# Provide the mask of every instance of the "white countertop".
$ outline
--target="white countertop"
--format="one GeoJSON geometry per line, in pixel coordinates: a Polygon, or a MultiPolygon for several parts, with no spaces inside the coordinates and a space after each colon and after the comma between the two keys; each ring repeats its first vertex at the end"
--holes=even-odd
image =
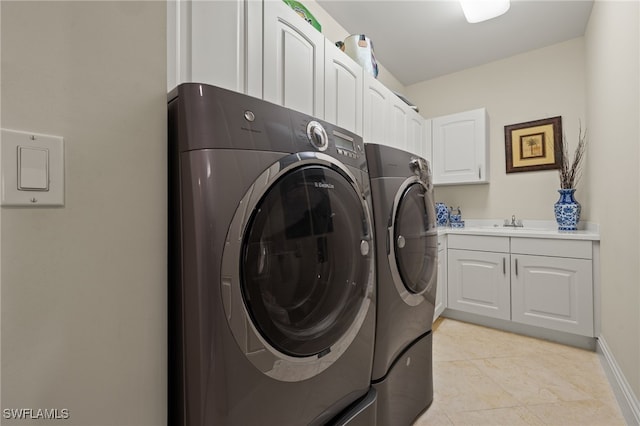
{"type": "Polygon", "coordinates": [[[587,223],[580,223],[581,229],[574,231],[558,231],[557,224],[553,221],[534,221],[522,220],[524,227],[513,227],[503,226],[504,220],[490,220],[482,219],[478,220],[470,219],[465,221],[465,228],[438,227],[438,234],[476,235],[533,238],[584,240],[599,241],[600,237],[597,224],[587,223]]]}

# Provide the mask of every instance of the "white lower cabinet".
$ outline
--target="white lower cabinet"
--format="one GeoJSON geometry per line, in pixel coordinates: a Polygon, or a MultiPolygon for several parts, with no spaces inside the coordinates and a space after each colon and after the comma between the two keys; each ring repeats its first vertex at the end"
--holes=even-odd
{"type": "Polygon", "coordinates": [[[584,336],[594,337],[594,329],[592,241],[574,240],[449,235],[447,260],[448,268],[447,283],[448,293],[447,308],[548,329],[584,336]]]}
{"type": "Polygon", "coordinates": [[[490,252],[454,249],[448,249],[448,307],[454,309],[495,318],[509,320],[511,313],[509,261],[509,252],[490,252]]]}
{"type": "MultiPolygon", "coordinates": [[[[585,241],[573,241],[574,245],[578,250],[565,250],[562,257],[512,253],[511,257],[512,275],[511,279],[512,309],[512,321],[585,336],[594,336],[593,279],[592,275],[591,242],[585,241]],[[576,256],[590,256],[587,258],[580,258],[576,256]]],[[[515,250],[538,253],[545,252],[544,245],[553,247],[554,242],[549,240],[522,241],[519,246],[531,247],[531,250],[519,248],[515,250]]]]}
{"type": "Polygon", "coordinates": [[[438,252],[437,275],[437,284],[434,317],[434,321],[439,318],[442,313],[447,306],[447,257],[446,242],[447,240],[445,235],[438,236],[438,252]]]}

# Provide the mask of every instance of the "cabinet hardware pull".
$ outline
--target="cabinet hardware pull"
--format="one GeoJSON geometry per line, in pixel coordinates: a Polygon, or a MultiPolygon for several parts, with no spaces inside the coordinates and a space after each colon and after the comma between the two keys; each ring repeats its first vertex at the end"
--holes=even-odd
{"type": "Polygon", "coordinates": [[[516,257],[515,262],[515,275],[518,276],[518,261],[516,257]]]}
{"type": "Polygon", "coordinates": [[[481,168],[479,165],[478,170],[478,177],[480,181],[481,179],[481,168]]]}
{"type": "Polygon", "coordinates": [[[507,258],[503,257],[503,274],[507,275],[506,274],[506,259],[507,258]]]}

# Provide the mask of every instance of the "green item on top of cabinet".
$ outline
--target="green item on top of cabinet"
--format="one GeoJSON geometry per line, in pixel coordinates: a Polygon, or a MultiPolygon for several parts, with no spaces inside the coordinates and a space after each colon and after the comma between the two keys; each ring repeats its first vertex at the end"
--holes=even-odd
{"type": "Polygon", "coordinates": [[[282,0],[304,19],[320,32],[321,32],[321,26],[314,16],[310,13],[306,7],[299,2],[294,0],[282,0]]]}

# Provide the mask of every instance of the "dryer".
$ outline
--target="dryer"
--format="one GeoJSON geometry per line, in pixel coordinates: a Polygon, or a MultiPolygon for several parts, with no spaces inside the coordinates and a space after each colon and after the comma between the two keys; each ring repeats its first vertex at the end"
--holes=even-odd
{"type": "Polygon", "coordinates": [[[374,275],[374,250],[369,183],[362,139],[353,133],[288,109],[252,97],[203,84],[185,83],[169,95],[169,211],[170,237],[169,424],[188,426],[231,425],[320,425],[354,410],[353,405],[365,400],[364,407],[372,407],[370,387],[375,326],[374,275]]]}
{"type": "Polygon", "coordinates": [[[432,361],[432,330],[437,280],[437,227],[430,168],[428,162],[422,158],[404,151],[383,145],[365,144],[371,184],[377,251],[377,321],[372,383],[377,392],[377,417],[379,425],[408,425],[431,404],[433,397],[432,361]]]}

